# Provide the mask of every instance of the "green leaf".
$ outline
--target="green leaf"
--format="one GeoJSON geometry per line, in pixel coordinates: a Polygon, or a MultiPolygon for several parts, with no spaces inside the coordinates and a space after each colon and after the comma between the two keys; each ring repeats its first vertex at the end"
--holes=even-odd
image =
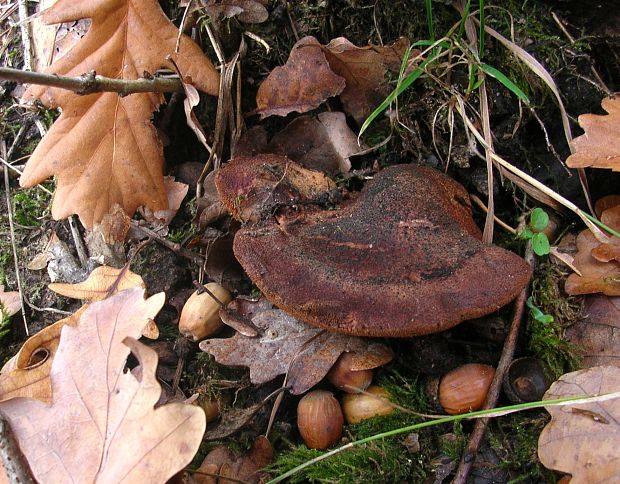
{"type": "Polygon", "coordinates": [[[533,231],[537,232],[541,232],[548,226],[549,222],[549,215],[541,208],[537,207],[531,212],[530,219],[530,224],[529,224],[533,231]]]}
{"type": "Polygon", "coordinates": [[[549,241],[547,237],[544,233],[535,233],[531,240],[533,250],[536,255],[541,256],[548,255],[550,250],[550,246],[549,241]]]}
{"type": "Polygon", "coordinates": [[[497,69],[485,63],[479,65],[483,72],[496,79],[508,89],[512,92],[521,100],[528,105],[530,103],[529,99],[525,93],[512,81],[504,74],[497,69]]]}
{"type": "Polygon", "coordinates": [[[529,228],[531,227],[526,226],[518,233],[519,238],[526,240],[530,240],[534,236],[534,232],[529,228]]]}

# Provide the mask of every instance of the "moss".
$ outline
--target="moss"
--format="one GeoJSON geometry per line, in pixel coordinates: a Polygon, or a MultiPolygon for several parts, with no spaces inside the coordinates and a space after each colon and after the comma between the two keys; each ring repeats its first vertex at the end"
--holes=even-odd
{"type": "Polygon", "coordinates": [[[502,468],[510,473],[511,482],[556,482],[553,472],[542,466],[537,457],[538,438],[543,428],[548,423],[548,416],[545,412],[539,411],[538,412],[516,413],[493,420],[488,432],[489,443],[500,459],[502,468]]]}
{"type": "Polygon", "coordinates": [[[556,377],[564,373],[577,369],[579,364],[576,348],[569,342],[564,339],[564,330],[578,319],[580,312],[580,305],[575,298],[564,296],[559,287],[564,276],[556,266],[548,263],[539,266],[532,282],[532,303],[543,312],[551,316],[553,320],[546,318],[534,318],[530,312],[527,325],[528,339],[528,351],[546,363],[556,377]]]}
{"type": "Polygon", "coordinates": [[[32,229],[40,226],[43,218],[49,214],[49,207],[51,200],[51,195],[42,190],[37,187],[16,191],[13,197],[14,220],[16,224],[23,227],[32,229]]]}

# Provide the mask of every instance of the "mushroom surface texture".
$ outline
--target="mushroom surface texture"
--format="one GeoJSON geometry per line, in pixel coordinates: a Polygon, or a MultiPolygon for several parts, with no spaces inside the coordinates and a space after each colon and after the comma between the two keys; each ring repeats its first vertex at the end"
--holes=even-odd
{"type": "MultiPolygon", "coordinates": [[[[334,208],[327,210],[331,197],[322,197],[299,180],[301,172],[293,161],[281,156],[263,155],[253,158],[237,158],[217,173],[216,183],[221,199],[231,213],[239,215],[239,198],[248,201],[254,198],[251,187],[267,173],[280,174],[273,188],[276,198],[266,196],[266,186],[261,182],[261,206],[251,208],[255,216],[236,233],[233,251],[250,278],[275,305],[308,324],[351,335],[381,337],[407,337],[443,331],[463,321],[491,313],[513,300],[530,280],[531,268],[521,257],[504,249],[481,243],[479,230],[472,218],[468,194],[462,186],[437,170],[406,164],[388,167],[382,170],[357,193],[352,194],[334,208]],[[250,187],[250,193],[243,193],[242,187],[250,187]],[[303,194],[296,190],[296,186],[303,186],[303,194]],[[290,173],[295,175],[291,181],[286,175],[290,173]]],[[[311,172],[307,184],[320,179],[322,187],[331,188],[316,172],[311,172]]]]}

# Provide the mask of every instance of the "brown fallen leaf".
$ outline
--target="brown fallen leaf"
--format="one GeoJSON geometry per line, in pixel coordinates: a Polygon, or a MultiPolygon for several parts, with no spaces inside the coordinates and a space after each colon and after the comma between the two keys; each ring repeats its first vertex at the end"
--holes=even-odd
{"type": "Polygon", "coordinates": [[[210,16],[215,19],[220,17],[225,18],[231,18],[236,16],[241,22],[248,23],[262,23],[268,19],[268,12],[266,8],[266,2],[262,2],[257,0],[208,0],[205,5],[205,9],[210,16]]]}
{"type": "Polygon", "coordinates": [[[611,365],[620,366],[620,346],[616,335],[620,332],[620,297],[610,297],[599,295],[593,295],[585,298],[583,313],[586,316],[567,328],[565,336],[567,340],[573,343],[583,361],[583,367],[589,367],[604,365],[611,365]]]}
{"type": "Polygon", "coordinates": [[[323,172],[332,175],[349,172],[351,165],[349,157],[363,150],[358,144],[356,136],[347,124],[344,113],[338,112],[325,112],[319,114],[316,118],[306,115],[298,117],[290,123],[282,130],[274,135],[264,152],[283,155],[295,161],[306,168],[323,172]]]}
{"type": "Polygon", "coordinates": [[[600,292],[608,296],[620,296],[620,263],[610,259],[606,262],[602,262],[594,258],[592,254],[593,250],[602,245],[589,230],[585,230],[577,236],[577,252],[574,258],[573,264],[580,271],[582,275],[572,274],[566,279],[565,286],[565,291],[570,295],[590,294],[600,292]]]}
{"type": "Polygon", "coordinates": [[[255,384],[260,384],[270,381],[281,374],[287,374],[287,384],[294,395],[302,394],[315,385],[324,377],[343,352],[355,352],[356,362],[365,369],[371,369],[388,363],[393,357],[391,350],[386,346],[367,339],[332,333],[307,325],[278,309],[267,309],[263,302],[256,302],[253,308],[251,303],[242,300],[240,307],[234,300],[229,307],[240,312],[250,313],[252,323],[262,331],[258,338],[250,338],[237,334],[230,338],[209,339],[200,343],[200,349],[213,355],[218,363],[230,366],[247,366],[250,370],[250,381],[255,384]]]}
{"type": "Polygon", "coordinates": [[[164,482],[190,462],[200,443],[205,429],[205,415],[197,406],[175,403],[153,408],[162,390],[155,377],[156,353],[136,340],[147,320],[154,317],[163,305],[165,297],[163,292],[144,301],[142,289],[133,288],[91,305],[83,312],[75,327],[65,326],[62,331],[59,347],[50,372],[53,400],[49,406],[32,399],[16,399],[0,404],[1,411],[6,416],[36,480],[47,482],[164,482]],[[140,363],[130,371],[124,371],[130,351],[140,363]]]}
{"type": "MultiPolygon", "coordinates": [[[[593,403],[545,407],[553,420],[543,429],[538,442],[538,456],[545,467],[573,475],[570,482],[579,483],[615,483],[620,473],[620,459],[618,459],[618,448],[620,444],[620,398],[593,403]]],[[[620,387],[620,368],[613,366],[599,366],[563,375],[544,395],[545,400],[587,395],[599,395],[618,391],[620,387]]]]}
{"type": "Polygon", "coordinates": [[[212,476],[200,475],[201,472],[213,473],[221,476],[220,481],[227,482],[225,478],[231,478],[245,482],[257,484],[262,481],[263,474],[259,471],[273,461],[273,449],[268,439],[262,435],[255,438],[251,448],[247,454],[236,457],[234,453],[224,446],[217,447],[208,454],[203,461],[200,467],[193,476],[196,483],[201,484],[215,483],[217,481],[212,476]]]}
{"type": "Polygon", "coordinates": [[[215,441],[227,438],[246,426],[266,403],[266,400],[252,405],[246,408],[229,410],[221,414],[220,419],[212,425],[210,425],[204,436],[204,441],[215,441]]]}
{"type": "Polygon", "coordinates": [[[3,314],[5,314],[9,317],[17,313],[21,310],[21,299],[19,291],[9,291],[5,292],[4,285],[0,285],[0,308],[3,314]]]}
{"type": "Polygon", "coordinates": [[[314,37],[304,37],[293,46],[285,66],[275,68],[263,82],[260,86],[256,97],[257,109],[262,118],[273,115],[284,116],[294,111],[303,113],[314,109],[330,97],[340,94],[345,87],[345,79],[338,75],[334,74],[327,61],[321,45],[314,37]]]}
{"type": "Polygon", "coordinates": [[[620,134],[620,97],[610,97],[602,100],[602,107],[609,114],[605,115],[584,114],[579,117],[579,123],[586,133],[573,140],[574,153],[569,156],[565,163],[572,168],[584,168],[588,167],[612,169],[614,171],[620,171],[620,148],[617,141],[620,134]]]}
{"type": "Polygon", "coordinates": [[[0,373],[0,403],[18,397],[24,397],[39,400],[46,403],[51,403],[52,393],[52,387],[50,379],[50,371],[58,346],[62,327],[66,325],[75,326],[80,316],[87,306],[84,306],[67,318],[62,319],[40,331],[26,340],[17,354],[4,365],[0,373]]]}
{"type": "Polygon", "coordinates": [[[147,222],[151,225],[160,230],[163,228],[167,231],[167,227],[175,216],[189,190],[189,185],[175,181],[173,176],[164,176],[164,183],[168,204],[168,209],[153,212],[147,207],[141,207],[139,210],[147,222]]]}
{"type": "Polygon", "coordinates": [[[357,47],[344,37],[340,37],[330,41],[323,49],[332,71],[346,80],[346,86],[340,95],[345,111],[351,115],[360,124],[390,92],[386,82],[387,71],[398,72],[405,52],[409,45],[408,39],[402,38],[393,44],[385,47],[371,45],[364,47],[357,47]]]}
{"type": "Polygon", "coordinates": [[[119,269],[107,266],[100,266],[93,270],[86,280],[77,284],[51,283],[48,287],[53,291],[67,297],[91,301],[98,301],[129,288],[138,287],[145,289],[145,285],[141,277],[125,267],[119,269]]]}
{"type": "MultiPolygon", "coordinates": [[[[52,214],[57,220],[76,212],[87,229],[98,223],[116,202],[131,216],[140,205],[156,212],[169,209],[163,179],[163,151],[155,129],[150,122],[152,114],[162,102],[164,96],[154,93],[134,94],[122,97],[115,93],[98,93],[82,96],[63,89],[41,86],[31,86],[24,95],[24,100],[40,99],[47,107],[62,107],[62,113],[30,158],[20,180],[21,186],[33,186],[51,176],[57,176],[57,188],[52,207],[52,214]]],[[[174,54],[178,30],[165,16],[156,0],[103,0],[97,3],[86,0],[60,0],[41,16],[46,23],[59,23],[91,17],[92,24],[84,38],[45,72],[76,77],[96,69],[97,74],[118,79],[136,79],[165,65],[167,55],[171,56],[185,76],[190,76],[198,88],[215,96],[219,90],[219,76],[200,48],[185,36],[181,36],[179,54],[174,54]]]]}

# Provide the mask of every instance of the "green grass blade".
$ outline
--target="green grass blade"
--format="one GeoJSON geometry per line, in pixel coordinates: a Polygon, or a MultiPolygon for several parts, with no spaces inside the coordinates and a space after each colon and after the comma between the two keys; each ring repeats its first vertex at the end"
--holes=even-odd
{"type": "Polygon", "coordinates": [[[485,13],[484,15],[485,1],[483,0],[479,0],[479,21],[480,25],[479,34],[479,58],[482,59],[484,54],[485,42],[485,13]]]}
{"type": "Polygon", "coordinates": [[[434,41],[435,39],[434,24],[433,20],[432,7],[432,0],[425,0],[425,7],[427,19],[429,35],[431,41],[434,41]]]}
{"type": "Polygon", "coordinates": [[[487,64],[482,63],[480,66],[481,70],[490,76],[496,79],[508,89],[512,92],[521,100],[528,105],[530,103],[529,99],[525,93],[511,80],[507,76],[497,69],[487,64]]]}
{"type": "Polygon", "coordinates": [[[460,23],[457,37],[462,38],[464,31],[465,27],[465,23],[470,13],[471,4],[471,0],[467,0],[463,12],[460,23]]]}

